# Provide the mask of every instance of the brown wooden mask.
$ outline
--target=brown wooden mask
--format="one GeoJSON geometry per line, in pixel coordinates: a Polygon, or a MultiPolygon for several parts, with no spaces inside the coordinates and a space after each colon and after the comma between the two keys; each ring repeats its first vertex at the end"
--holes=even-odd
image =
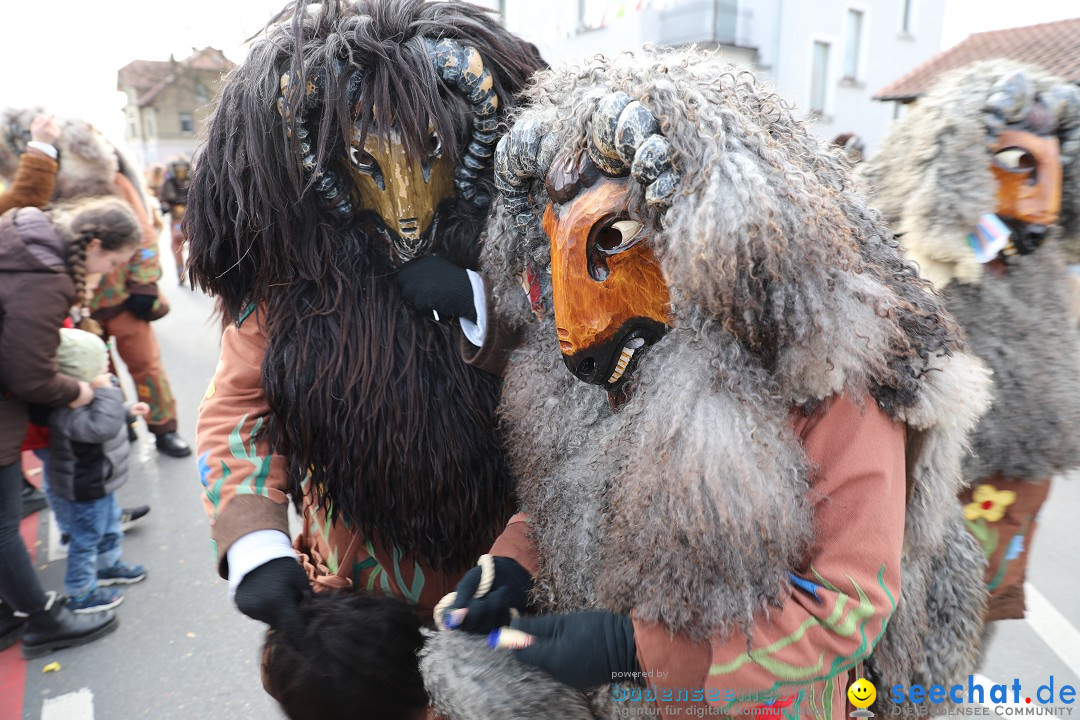
{"type": "Polygon", "coordinates": [[[1060,156],[1060,141],[1055,137],[1040,136],[1027,131],[1003,130],[998,137],[991,169],[997,184],[997,216],[1020,223],[1045,227],[1056,223],[1060,212],[1062,193],[1062,162],[1060,156]]]}
{"type": "Polygon", "coordinates": [[[562,204],[548,203],[543,216],[543,226],[551,242],[552,295],[558,339],[566,365],[578,379],[613,389],[624,380],[637,352],[661,337],[670,323],[670,295],[657,259],[645,239],[646,231],[642,224],[629,218],[627,208],[632,179],[600,177],[593,184],[562,204]]]}
{"type": "Polygon", "coordinates": [[[453,179],[454,163],[442,150],[441,144],[433,130],[428,145],[418,156],[411,155],[397,131],[381,134],[368,133],[361,147],[359,141],[360,131],[356,132],[349,150],[349,164],[360,199],[360,206],[377,214],[390,231],[389,238],[397,260],[406,261],[425,254],[435,233],[429,232],[440,204],[455,195],[453,179]]]}

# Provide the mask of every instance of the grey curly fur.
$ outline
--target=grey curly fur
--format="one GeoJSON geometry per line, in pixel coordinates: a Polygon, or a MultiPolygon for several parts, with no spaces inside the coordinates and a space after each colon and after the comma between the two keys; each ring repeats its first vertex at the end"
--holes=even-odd
{"type": "MultiPolygon", "coordinates": [[[[1078,89],[1034,67],[1002,59],[972,64],[947,74],[894,126],[871,162],[860,165],[860,173],[875,190],[874,203],[902,235],[906,250],[940,288],[954,277],[966,282],[978,282],[984,274],[966,239],[983,213],[992,213],[996,206],[996,186],[991,169],[991,146],[1003,122],[1017,121],[1026,115],[1032,99],[1028,92],[1017,92],[1018,101],[1011,103],[998,97],[993,101],[1007,106],[1004,118],[988,110],[998,80],[1019,72],[1027,81],[1027,89],[1045,97],[1060,93],[1075,97],[1078,89]]],[[[1067,238],[1080,239],[1080,109],[1071,98],[1068,102],[1051,102],[1050,111],[1057,124],[1064,164],[1061,225],[1067,238]]]]}
{"type": "Polygon", "coordinates": [[[485,638],[458,632],[430,633],[420,654],[420,666],[433,709],[442,716],[459,720],[491,720],[495,718],[534,718],[538,720],[591,720],[594,716],[584,695],[554,679],[542,671],[517,661],[509,651],[489,649],[485,638]],[[492,677],[498,677],[498,683],[490,683],[492,677]]]}
{"type": "Polygon", "coordinates": [[[1006,61],[976,63],[944,77],[912,111],[893,128],[875,159],[864,165],[864,177],[875,189],[875,202],[894,222],[908,255],[936,274],[950,311],[963,327],[973,352],[993,370],[992,407],[979,423],[973,438],[974,453],[964,460],[964,476],[970,483],[995,474],[1040,481],[1080,465],[1080,338],[1069,316],[1069,291],[1063,255],[1080,229],[1080,107],[1074,102],[1077,90],[1035,68],[1006,61]],[[1049,104],[1061,140],[1064,176],[1061,221],[1032,255],[1010,257],[1007,276],[986,277],[966,239],[982,215],[996,209],[996,184],[990,171],[993,140],[1002,120],[984,109],[991,104],[1006,106],[1005,122],[1025,117],[1034,92],[1047,97],[1062,95],[1070,100],[1049,104]],[[1008,77],[1018,77],[1013,94],[994,89],[1008,77]]]}
{"type": "MultiPolygon", "coordinates": [[[[541,167],[531,188],[533,222],[521,223],[521,204],[496,208],[488,228],[483,264],[493,283],[496,310],[525,336],[505,376],[501,409],[511,460],[541,559],[536,600],[549,611],[601,608],[661,621],[671,630],[702,638],[744,628],[791,592],[784,573],[806,554],[813,535],[808,461],[790,427],[790,411],[846,390],[858,397],[867,392],[916,439],[910,469],[913,491],[906,518],[902,598],[872,659],[880,677],[956,682],[973,669],[983,609],[982,559],[957,532],[961,463],[968,433],[988,403],[988,372],[969,352],[934,290],[901,255],[889,229],[851,186],[845,161],[810,135],[778,97],[750,76],[701,53],[644,51],[537,74],[518,121],[546,127],[539,156],[549,163],[551,147],[584,148],[594,106],[616,89],[649,107],[672,146],[681,181],[667,214],[646,206],[641,188],[632,185],[629,215],[646,223],[671,292],[674,329],[645,354],[629,380],[630,400],[614,414],[603,391],[573,379],[561,362],[551,310],[535,321],[515,278],[527,266],[540,276],[545,307],[551,309],[549,242],[536,220],[546,201],[541,167]]],[[[595,706],[599,716],[611,717],[614,709],[595,706]]]]}
{"type": "Polygon", "coordinates": [[[989,365],[994,373],[993,406],[980,422],[973,437],[974,454],[965,460],[965,476],[972,482],[997,474],[1039,482],[1080,465],[1080,337],[1069,313],[1067,277],[1061,250],[1056,240],[1048,239],[1034,254],[1010,258],[1008,276],[988,279],[977,285],[954,281],[945,288],[949,309],[964,326],[972,351],[989,365]]]}

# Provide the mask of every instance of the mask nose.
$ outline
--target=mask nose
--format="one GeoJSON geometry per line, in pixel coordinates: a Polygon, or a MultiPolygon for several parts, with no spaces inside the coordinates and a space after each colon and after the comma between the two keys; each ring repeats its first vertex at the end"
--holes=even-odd
{"type": "Polygon", "coordinates": [[[591,354],[578,354],[574,356],[564,355],[563,358],[564,362],[572,374],[580,380],[587,383],[597,383],[597,374],[599,370],[598,364],[596,358],[591,354]]]}

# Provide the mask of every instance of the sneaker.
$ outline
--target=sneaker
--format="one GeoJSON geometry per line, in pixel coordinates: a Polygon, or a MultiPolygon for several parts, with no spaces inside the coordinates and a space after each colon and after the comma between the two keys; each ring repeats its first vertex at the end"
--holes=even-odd
{"type": "Polygon", "coordinates": [[[136,523],[148,514],[150,510],[149,506],[144,505],[131,508],[122,508],[121,522],[122,530],[125,532],[132,528],[136,523]]]}
{"type": "Polygon", "coordinates": [[[119,562],[111,567],[98,570],[97,574],[98,586],[124,585],[137,583],[146,578],[147,574],[145,567],[141,565],[119,562]]]}
{"type": "Polygon", "coordinates": [[[102,612],[116,607],[123,602],[124,596],[116,589],[104,587],[97,587],[80,598],[71,598],[66,605],[71,611],[77,614],[86,614],[102,612]]]}

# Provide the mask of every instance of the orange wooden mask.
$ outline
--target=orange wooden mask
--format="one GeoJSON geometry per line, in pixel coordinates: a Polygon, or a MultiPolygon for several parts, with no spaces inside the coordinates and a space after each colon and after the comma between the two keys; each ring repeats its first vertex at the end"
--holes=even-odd
{"type": "Polygon", "coordinates": [[[553,305],[559,343],[567,366],[579,379],[612,389],[623,380],[637,352],[660,337],[670,323],[670,303],[669,292],[657,259],[646,241],[646,230],[640,222],[630,219],[627,209],[632,179],[602,177],[563,204],[548,203],[544,213],[543,226],[550,240],[553,305]]]}
{"type": "Polygon", "coordinates": [[[1060,212],[1062,193],[1062,162],[1060,156],[1060,141],[1055,137],[1040,136],[1027,131],[1003,130],[998,137],[991,169],[998,184],[996,214],[1000,217],[1034,225],[1048,226],[1056,223],[1060,212]]]}

